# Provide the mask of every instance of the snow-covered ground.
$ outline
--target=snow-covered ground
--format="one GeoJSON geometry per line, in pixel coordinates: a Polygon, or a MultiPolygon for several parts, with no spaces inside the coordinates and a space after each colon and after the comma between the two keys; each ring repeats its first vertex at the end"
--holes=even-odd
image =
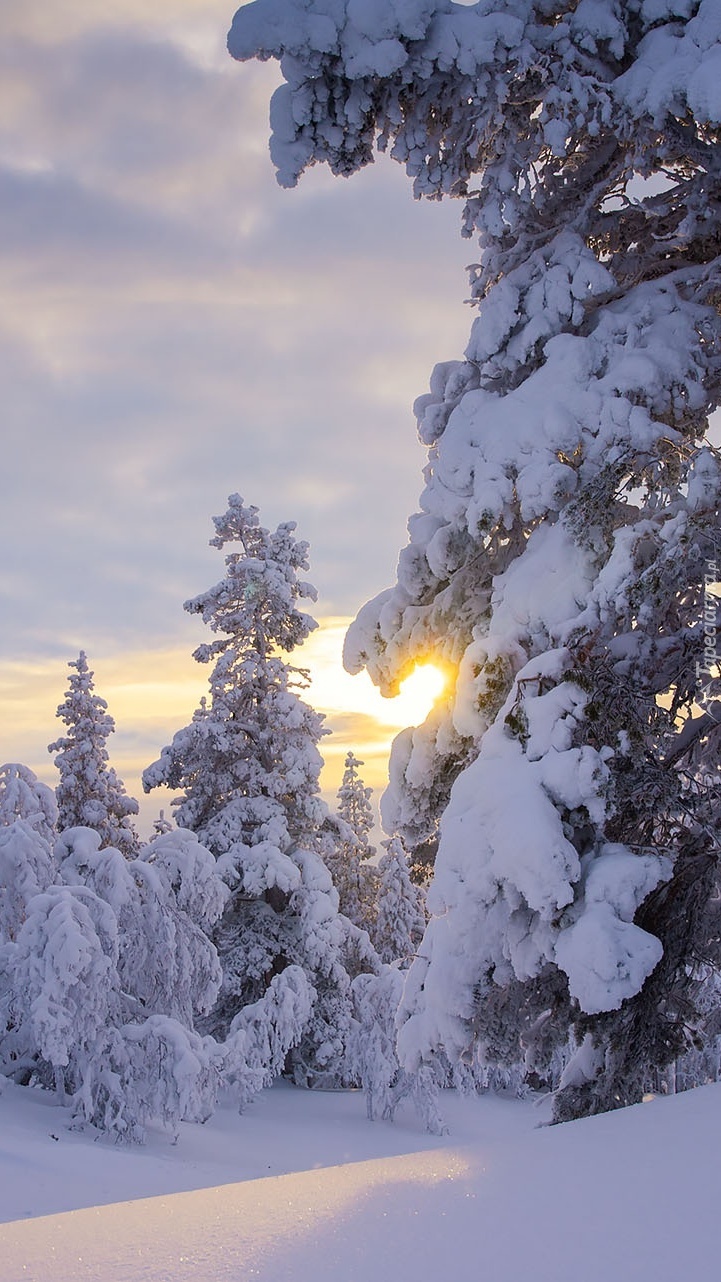
{"type": "Polygon", "coordinates": [[[158,1133],[141,1150],[110,1146],[68,1129],[68,1116],[43,1094],[7,1086],[0,1101],[0,1282],[247,1282],[583,1282],[705,1282],[718,1276],[718,1161],[721,1085],[560,1127],[538,1126],[543,1112],[529,1103],[490,1097],[462,1099],[448,1093],[442,1102],[450,1130],[446,1137],[428,1137],[409,1114],[394,1125],[368,1122],[359,1093],[307,1094],[281,1084],[262,1094],[242,1118],[223,1108],[205,1127],[185,1126],[176,1147],[158,1133]]]}

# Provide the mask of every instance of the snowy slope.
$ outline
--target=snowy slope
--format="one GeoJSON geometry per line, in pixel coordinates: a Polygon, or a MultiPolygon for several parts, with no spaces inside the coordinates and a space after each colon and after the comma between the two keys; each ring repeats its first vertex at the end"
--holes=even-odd
{"type": "Polygon", "coordinates": [[[4,1208],[17,1219],[0,1227],[1,1282],[171,1282],[246,1282],[426,1282],[466,1278],[486,1282],[702,1282],[718,1276],[715,1216],[718,1200],[718,1147],[721,1088],[715,1086],[560,1127],[537,1128],[538,1115],[530,1105],[496,1099],[444,1100],[452,1134],[440,1139],[424,1136],[407,1117],[399,1127],[367,1123],[359,1095],[307,1095],[281,1087],[265,1093],[249,1116],[238,1120],[226,1112],[204,1128],[186,1128],[177,1148],[164,1148],[159,1136],[143,1151],[107,1149],[64,1130],[62,1113],[10,1089],[0,1101],[3,1125],[0,1158],[4,1208]],[[97,1200],[134,1186],[135,1196],[165,1189],[162,1195],[23,1220],[20,1216],[97,1200]],[[170,1190],[205,1184],[215,1171],[217,1186],[184,1193],[170,1190]]]}

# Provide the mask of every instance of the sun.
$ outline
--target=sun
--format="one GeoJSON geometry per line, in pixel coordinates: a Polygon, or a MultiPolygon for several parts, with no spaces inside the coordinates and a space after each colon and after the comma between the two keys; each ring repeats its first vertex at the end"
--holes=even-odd
{"type": "Polygon", "coordinates": [[[392,701],[394,714],[398,716],[398,720],[409,725],[419,725],[424,721],[443,692],[447,684],[447,677],[439,667],[429,662],[417,665],[411,673],[401,684],[398,696],[392,701]]]}

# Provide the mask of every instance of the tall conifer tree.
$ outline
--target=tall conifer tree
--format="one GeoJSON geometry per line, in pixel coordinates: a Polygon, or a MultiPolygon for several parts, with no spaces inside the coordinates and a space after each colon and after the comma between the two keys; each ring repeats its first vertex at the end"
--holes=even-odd
{"type": "Polygon", "coordinates": [[[721,471],[705,433],[721,389],[721,93],[718,75],[721,11],[716,0],[407,0],[372,6],[359,0],[258,0],[237,12],[228,42],[234,57],[280,57],[286,82],[273,97],[271,152],[285,186],[318,160],[346,176],[372,160],[375,143],[406,166],[418,196],[462,198],[464,234],[478,238],[483,257],[471,274],[477,312],[464,358],[439,365],[417,407],[420,436],[429,449],[426,483],[393,588],[364,607],[347,640],[347,662],[392,692],[418,656],[434,652],[457,669],[455,694],[444,713],[399,740],[383,816],[416,843],[440,830],[429,928],[406,987],[399,1048],[408,1067],[445,1055],[507,1060],[542,1026],[549,1055],[571,1035],[580,1047],[557,1104],[559,1118],[639,1099],[646,1074],[683,1050],[704,960],[713,959],[718,934],[712,911],[719,829],[716,607],[706,586],[715,579],[721,471]]]}
{"type": "Polygon", "coordinates": [[[303,1038],[292,1054],[295,1079],[311,1082],[338,1077],[349,1007],[349,980],[342,961],[343,929],[329,872],[318,855],[319,835],[328,811],[319,794],[321,718],[301,697],[309,675],[281,658],[305,640],[317,623],[297,605],[301,599],[315,599],[315,588],[298,576],[308,568],[308,544],[294,538],[295,523],[283,523],[273,532],[261,526],[257,508],[246,506],[239,495],[230,495],[227,513],[214,519],[216,533],[210,544],[220,550],[230,545],[224,579],[184,605],[186,610],[201,617],[217,637],[194,651],[197,661],[211,665],[209,699],[142,776],[146,791],[161,784],[183,790],[174,803],[177,823],[194,831],[216,857],[232,894],[215,936],[223,968],[223,986],[209,1026],[216,1035],[225,1036],[238,1012],[265,995],[273,978],[292,964],[302,967],[315,998],[303,1038]]]}

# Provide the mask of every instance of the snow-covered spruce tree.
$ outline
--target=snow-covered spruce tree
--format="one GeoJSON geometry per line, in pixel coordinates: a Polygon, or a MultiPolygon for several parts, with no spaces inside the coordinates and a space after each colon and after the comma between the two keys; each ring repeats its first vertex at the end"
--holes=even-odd
{"type": "Polygon", "coordinates": [[[56,842],[55,853],[59,881],[91,891],[110,906],[117,924],[118,952],[116,963],[121,989],[133,998],[128,1010],[137,1015],[155,1013],[169,1016],[192,1028],[196,1016],[209,1013],[220,986],[220,970],[217,956],[208,934],[224,909],[226,893],[210,853],[202,847],[193,834],[180,830],[156,839],[141,850],[139,858],[130,861],[114,848],[100,848],[98,835],[89,829],[68,829],[56,842]]]}
{"type": "Polygon", "coordinates": [[[426,922],[422,904],[423,892],[411,879],[406,855],[400,837],[394,837],[384,843],[385,851],[378,865],[379,878],[377,902],[377,913],[372,936],[376,948],[383,962],[388,964],[398,960],[402,966],[408,966],[416,952],[424,932],[426,922]]]}
{"type": "Polygon", "coordinates": [[[370,800],[373,790],[365,785],[358,769],[365,763],[356,757],[350,750],[346,756],[342,781],[337,793],[338,803],[338,814],[352,829],[359,841],[361,861],[369,860],[375,852],[368,839],[376,821],[370,800]]]}
{"type": "Polygon", "coordinates": [[[63,702],[57,709],[57,715],[68,728],[68,733],[49,745],[48,751],[56,754],[54,761],[61,775],[56,791],[59,831],[80,826],[90,827],[99,834],[102,845],[114,847],[131,858],[137,853],[139,842],[130,816],[138,814],[138,803],[126,793],[123,782],[109,764],[106,743],[115,726],[113,718],[107,713],[107,702],[94,693],[93,672],[89,670],[85,652],[81,651],[77,659],[67,665],[76,671],[69,677],[69,689],[63,702]]]}
{"type": "Polygon", "coordinates": [[[462,198],[465,235],[478,237],[483,255],[471,278],[477,310],[465,359],[439,365],[417,407],[420,434],[429,451],[425,488],[399,563],[397,585],[363,608],[347,639],[347,660],[391,692],[420,655],[436,654],[458,671],[449,709],[399,741],[383,815],[413,846],[440,823],[440,841],[429,905],[434,915],[407,983],[399,1047],[407,1067],[427,1061],[441,1047],[451,1060],[481,1051],[487,1062],[513,1061],[523,1038],[536,1068],[573,1034],[579,1050],[558,1100],[558,1118],[637,1100],[647,1074],[680,1054],[694,1018],[695,989],[718,934],[709,909],[718,856],[718,719],[704,629],[704,579],[713,577],[719,526],[719,460],[705,440],[709,412],[718,404],[721,369],[721,77],[721,8],[715,0],[481,0],[470,7],[446,0],[258,0],[237,12],[228,41],[235,58],[278,57],[287,82],[273,96],[271,150],[283,185],[319,160],[346,176],[372,160],[375,143],[405,165],[418,196],[462,198]]]}
{"type": "Polygon", "coordinates": [[[346,757],[343,778],[338,793],[337,817],[339,821],[337,839],[323,856],[338,892],[340,911],[360,929],[370,930],[375,917],[375,906],[377,890],[377,871],[368,862],[376,852],[368,839],[375,821],[371,802],[372,788],[365,785],[358,771],[363,762],[349,752],[346,757]]]}
{"type": "Polygon", "coordinates": [[[199,662],[212,664],[209,699],[142,776],[146,791],[161,784],[184,790],[174,803],[178,823],[192,830],[215,855],[232,894],[215,936],[223,968],[223,986],[208,1026],[215,1036],[226,1038],[238,1013],[267,994],[273,978],[292,965],[301,967],[314,994],[301,1040],[291,1053],[291,1067],[296,1082],[337,1080],[349,1014],[349,978],[342,961],[345,927],[337,911],[337,895],[317,849],[328,810],[319,795],[321,718],[298,694],[308,685],[308,674],[280,657],[302,643],[315,627],[315,620],[298,608],[299,599],[315,599],[315,589],[298,576],[308,568],[308,545],[294,538],[295,523],[283,523],[272,533],[260,524],[258,510],[232,494],[226,514],[214,519],[216,533],[211,546],[233,548],[225,558],[226,577],[184,607],[201,616],[217,637],[193,652],[199,662]]]}

